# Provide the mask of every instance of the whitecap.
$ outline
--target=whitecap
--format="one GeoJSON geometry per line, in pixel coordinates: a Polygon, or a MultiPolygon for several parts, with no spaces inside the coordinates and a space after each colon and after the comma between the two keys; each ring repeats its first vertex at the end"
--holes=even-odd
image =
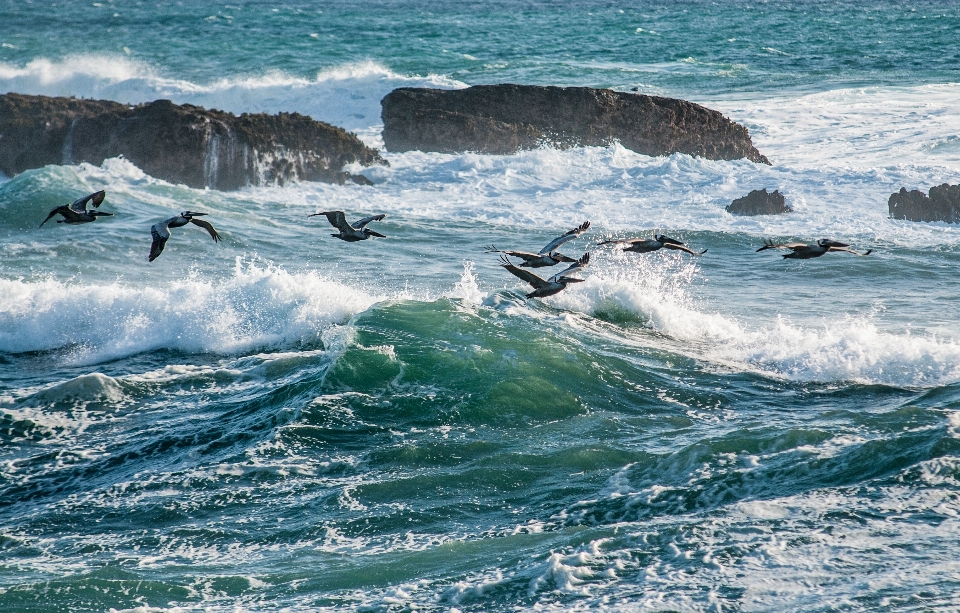
{"type": "Polygon", "coordinates": [[[71,349],[74,363],[91,363],[158,349],[231,354],[261,348],[277,348],[320,342],[325,328],[343,322],[378,301],[376,297],[314,273],[291,274],[278,267],[238,266],[233,276],[220,281],[205,280],[194,275],[161,288],[117,283],[78,285],[51,279],[34,281],[0,279],[0,351],[15,352],[71,349]],[[63,325],[64,314],[70,314],[71,326],[63,325]]]}

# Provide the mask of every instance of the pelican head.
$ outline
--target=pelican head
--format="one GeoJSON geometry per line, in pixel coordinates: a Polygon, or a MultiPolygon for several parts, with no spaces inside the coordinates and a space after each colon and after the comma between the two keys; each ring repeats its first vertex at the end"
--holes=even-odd
{"type": "Polygon", "coordinates": [[[88,212],[88,214],[94,217],[107,216],[111,216],[115,215],[113,213],[97,211],[96,210],[92,210],[88,212]]]}
{"type": "Polygon", "coordinates": [[[666,244],[682,245],[684,244],[680,241],[666,237],[665,235],[656,235],[655,238],[658,242],[666,244]]]}
{"type": "Polygon", "coordinates": [[[181,217],[188,218],[203,216],[207,215],[207,213],[200,213],[188,211],[185,211],[180,214],[181,217]]]}

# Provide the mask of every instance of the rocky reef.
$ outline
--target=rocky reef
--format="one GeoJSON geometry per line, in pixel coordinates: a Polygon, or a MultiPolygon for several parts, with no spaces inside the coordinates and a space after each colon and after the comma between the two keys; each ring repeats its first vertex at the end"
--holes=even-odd
{"type": "Polygon", "coordinates": [[[381,100],[384,144],[390,152],[415,150],[454,153],[470,151],[483,153],[504,154],[545,146],[564,148],[579,146],[605,146],[617,141],[624,147],[642,154],[658,156],[679,152],[714,160],[748,159],[760,163],[770,163],[753,145],[747,129],[713,110],[683,100],[582,87],[549,87],[511,84],[475,86],[458,90],[444,90],[424,88],[402,88],[394,90],[381,100]]]}
{"type": "Polygon", "coordinates": [[[358,163],[365,166],[386,163],[376,150],[366,147],[353,133],[296,113],[236,115],[189,105],[176,105],[166,99],[135,106],[107,101],[8,94],[0,96],[0,171],[9,176],[50,164],[101,163],[106,158],[122,156],[153,177],[194,187],[230,190],[249,185],[281,184],[293,180],[341,183],[351,180],[369,185],[368,178],[343,172],[345,164],[358,163]]]}
{"type": "Polygon", "coordinates": [[[774,215],[792,212],[792,208],[785,203],[785,197],[777,189],[770,193],[765,188],[761,190],[753,190],[746,196],[733,200],[731,204],[726,207],[726,211],[734,215],[743,216],[774,215]]]}
{"type": "Polygon", "coordinates": [[[960,185],[943,184],[929,188],[929,196],[918,190],[909,191],[904,187],[889,197],[888,202],[889,213],[892,218],[923,222],[940,221],[951,223],[960,223],[960,185]]]}

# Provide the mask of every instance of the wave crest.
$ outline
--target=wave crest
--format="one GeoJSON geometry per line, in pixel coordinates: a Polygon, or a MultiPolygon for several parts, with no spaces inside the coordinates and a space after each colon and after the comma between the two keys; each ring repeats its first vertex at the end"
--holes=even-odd
{"type": "Polygon", "coordinates": [[[0,351],[12,353],[69,349],[71,362],[94,363],[156,349],[232,354],[259,348],[275,348],[320,342],[323,329],[343,322],[373,304],[378,298],[314,273],[293,274],[276,267],[243,266],[239,261],[233,276],[219,281],[201,280],[196,275],[165,287],[133,287],[117,283],[98,285],[71,285],[54,279],[35,282],[0,279],[0,351]]]}
{"type": "Polygon", "coordinates": [[[757,369],[765,374],[801,381],[821,382],[854,381],[863,383],[926,387],[948,384],[960,380],[960,343],[953,339],[886,331],[879,328],[869,315],[846,315],[824,323],[818,328],[797,325],[781,317],[766,325],[749,328],[731,317],[702,311],[689,294],[688,288],[698,274],[698,266],[677,256],[638,258],[628,264],[613,255],[609,261],[597,267],[584,283],[573,286],[553,299],[558,306],[623,324],[632,313],[635,321],[666,335],[677,343],[669,349],[693,353],[698,359],[739,368],[757,369]]]}

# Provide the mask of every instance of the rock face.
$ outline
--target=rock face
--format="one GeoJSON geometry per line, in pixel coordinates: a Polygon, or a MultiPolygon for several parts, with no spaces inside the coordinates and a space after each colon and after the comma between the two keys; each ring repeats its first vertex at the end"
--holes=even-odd
{"type": "Polygon", "coordinates": [[[785,197],[777,190],[769,194],[765,188],[761,190],[753,190],[746,196],[733,200],[731,204],[726,207],[726,211],[734,215],[744,216],[775,215],[792,212],[792,208],[785,204],[785,197]]]}
{"type": "Polygon", "coordinates": [[[748,159],[768,164],[769,160],[755,149],[746,128],[705,107],[681,100],[582,87],[549,87],[502,84],[475,86],[459,90],[443,90],[423,88],[401,88],[393,91],[382,100],[383,137],[386,148],[391,151],[417,150],[453,153],[469,151],[497,154],[507,154],[544,145],[561,148],[580,146],[605,146],[617,141],[624,147],[653,157],[678,152],[716,160],[748,159]]]}
{"type": "Polygon", "coordinates": [[[918,190],[908,191],[904,187],[898,192],[891,195],[888,201],[889,213],[892,218],[926,222],[935,221],[942,221],[950,223],[960,223],[960,185],[943,184],[939,186],[931,187],[929,191],[929,196],[918,190]]]}
{"type": "MultiPolygon", "coordinates": [[[[365,146],[354,134],[296,113],[234,115],[189,105],[176,105],[166,99],[136,106],[103,101],[8,94],[0,96],[0,171],[10,176],[49,164],[100,163],[105,159],[122,155],[151,176],[197,188],[235,189],[248,185],[282,184],[293,179],[342,183],[353,177],[341,170],[345,164],[357,162],[366,165],[386,163],[376,151],[365,146]]],[[[357,177],[357,182],[368,181],[365,177],[357,177]]]]}

